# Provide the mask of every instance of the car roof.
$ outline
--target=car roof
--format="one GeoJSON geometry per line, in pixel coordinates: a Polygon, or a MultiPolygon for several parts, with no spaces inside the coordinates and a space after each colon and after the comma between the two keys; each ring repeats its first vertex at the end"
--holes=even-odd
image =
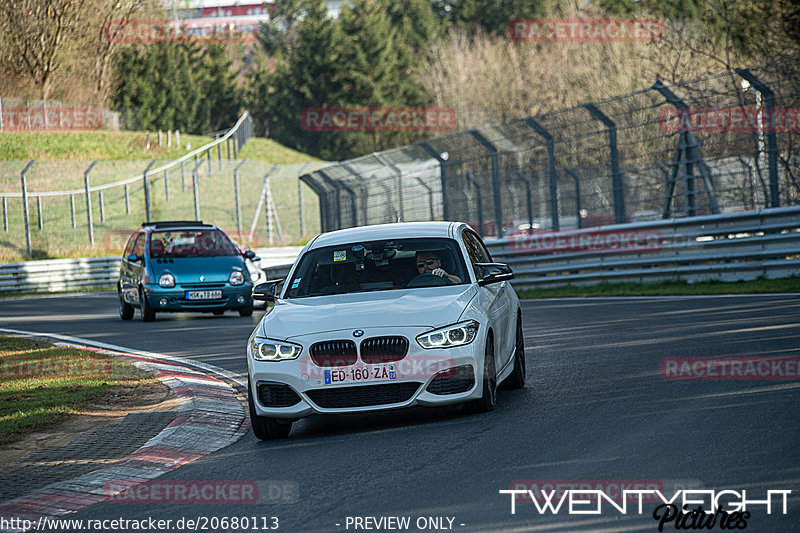
{"type": "Polygon", "coordinates": [[[418,222],[383,224],[377,225],[354,227],[322,234],[317,237],[309,246],[309,250],[328,246],[345,244],[362,241],[370,241],[391,238],[399,239],[406,238],[452,238],[459,227],[467,224],[455,222],[436,221],[432,222],[418,222]]]}
{"type": "Polygon", "coordinates": [[[205,229],[218,229],[214,224],[205,224],[201,221],[157,221],[155,222],[146,222],[142,224],[142,228],[146,231],[151,231],[163,229],[196,229],[200,228],[205,229]]]}

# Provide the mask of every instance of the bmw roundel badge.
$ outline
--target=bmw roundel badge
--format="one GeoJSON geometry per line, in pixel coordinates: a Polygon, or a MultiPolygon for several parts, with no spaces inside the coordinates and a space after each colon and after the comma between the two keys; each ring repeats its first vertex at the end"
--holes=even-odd
{"type": "Polygon", "coordinates": [[[358,329],[353,332],[353,336],[356,337],[361,337],[364,333],[364,331],[359,329],[358,329]]]}

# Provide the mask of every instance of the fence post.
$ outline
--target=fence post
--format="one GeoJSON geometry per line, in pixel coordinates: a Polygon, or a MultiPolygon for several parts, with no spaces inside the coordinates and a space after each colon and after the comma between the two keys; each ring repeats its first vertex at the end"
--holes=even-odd
{"type": "Polygon", "coordinates": [[[165,201],[169,201],[170,197],[169,187],[168,182],[168,169],[164,169],[164,181],[165,197],[165,201]]]}
{"type": "Polygon", "coordinates": [[[151,222],[151,202],[150,187],[148,178],[147,174],[154,164],[155,164],[156,160],[152,160],[145,169],[143,173],[143,181],[145,201],[146,220],[147,224],[151,222]]]}
{"type": "Polygon", "coordinates": [[[272,247],[273,241],[273,231],[272,204],[271,189],[269,183],[269,174],[267,174],[264,179],[265,208],[265,212],[267,227],[268,244],[272,247]]]}
{"type": "Polygon", "coordinates": [[[207,165],[208,171],[209,178],[212,174],[211,152],[210,148],[206,151],[208,166],[207,165]]]}
{"type": "Polygon", "coordinates": [[[35,162],[35,160],[31,160],[26,165],[21,173],[22,200],[23,206],[24,227],[26,238],[26,251],[28,256],[32,256],[32,250],[30,230],[28,205],[27,198],[27,190],[26,175],[30,168],[35,162]]]}
{"type": "Polygon", "coordinates": [[[124,185],[125,205],[126,211],[126,215],[130,215],[130,207],[129,190],[129,186],[127,183],[124,185]]]}
{"type": "MultiPolygon", "coordinates": [[[[446,162],[448,158],[434,150],[427,142],[423,141],[418,143],[423,149],[439,162],[440,166],[440,173],[442,192],[443,221],[449,220],[449,208],[447,198],[447,169],[446,162]]],[[[433,215],[431,220],[434,220],[433,215]]]]}
{"type": "Polygon", "coordinates": [[[198,169],[203,164],[201,159],[195,166],[192,172],[193,190],[194,209],[195,215],[195,220],[200,221],[199,198],[199,173],[198,169]]]}
{"type": "MultiPolygon", "coordinates": [[[[674,182],[677,177],[677,166],[681,161],[682,156],[684,159],[684,164],[690,164],[689,162],[693,160],[697,163],[708,195],[711,208],[713,214],[720,214],[713,185],[710,176],[701,156],[696,140],[692,131],[685,131],[679,138],[679,146],[673,163],[674,167],[671,187],[674,191],[674,182]]],[[[681,112],[685,112],[689,109],[687,104],[660,82],[657,82],[651,87],[661,93],[668,102],[681,112]]],[[[668,214],[669,206],[672,200],[672,193],[667,195],[664,213],[664,218],[668,214]]]]}
{"type": "Polygon", "coordinates": [[[482,194],[480,186],[477,182],[473,180],[470,172],[465,172],[465,178],[468,182],[474,186],[477,192],[478,202],[479,235],[482,239],[484,236],[484,231],[482,203],[482,194]]]}
{"type": "Polygon", "coordinates": [[[529,228],[532,231],[534,228],[533,215],[532,204],[531,185],[530,181],[526,178],[521,170],[515,170],[512,175],[516,176],[524,183],[526,190],[526,195],[528,216],[529,228]]]}
{"type": "Polygon", "coordinates": [[[4,131],[3,130],[2,108],[2,98],[0,98],[0,132],[4,131]]]}
{"type": "Polygon", "coordinates": [[[614,202],[614,218],[616,224],[626,223],[626,214],[624,194],[624,185],[621,173],[620,174],[617,141],[617,128],[615,123],[592,103],[581,104],[597,120],[603,123],[607,127],[609,138],[609,145],[610,167],[612,178],[612,186],[614,202]]]}
{"type": "Polygon", "coordinates": [[[94,237],[93,226],[92,211],[89,178],[89,174],[97,163],[99,161],[95,160],[90,165],[84,172],[84,182],[85,196],[87,215],[87,222],[90,246],[94,248],[94,237]]]}
{"type": "Polygon", "coordinates": [[[496,231],[496,235],[499,239],[503,235],[502,230],[502,207],[501,188],[499,179],[498,150],[482,135],[476,129],[469,132],[490,154],[491,170],[492,185],[494,196],[494,200],[496,231]]]}
{"type": "Polygon", "coordinates": [[[181,161],[180,165],[181,171],[181,192],[185,192],[186,191],[185,178],[185,174],[184,161],[181,161]]]}
{"type": "Polygon", "coordinates": [[[70,194],[70,205],[71,219],[72,227],[75,228],[77,227],[76,219],[75,206],[74,194],[70,194]]]}
{"type": "Polygon", "coordinates": [[[2,199],[3,222],[3,228],[5,232],[8,232],[8,225],[7,204],[7,199],[4,195],[2,199]]]}
{"type": "Polygon", "coordinates": [[[576,201],[576,209],[577,227],[582,229],[581,206],[580,185],[580,181],[578,176],[573,172],[573,170],[567,167],[562,167],[567,174],[572,177],[575,183],[576,201]]]}
{"type": "Polygon", "coordinates": [[[230,162],[231,158],[231,151],[230,138],[226,138],[226,142],[227,158],[230,162]]]}
{"type": "Polygon", "coordinates": [[[392,169],[395,173],[397,177],[396,185],[399,205],[399,216],[401,220],[404,218],[404,203],[402,183],[402,170],[394,164],[383,155],[379,153],[374,153],[375,158],[385,165],[392,169]]]}
{"type": "MultiPolygon", "coordinates": [[[[325,170],[320,169],[317,172],[336,193],[335,197],[336,209],[337,224],[336,228],[330,228],[328,223],[326,226],[326,231],[330,231],[334,229],[338,230],[343,228],[342,222],[341,211],[341,190],[333,181],[328,175],[325,170]]],[[[327,200],[327,194],[326,197],[327,200]]]]}
{"type": "Polygon", "coordinates": [[[101,223],[105,223],[104,201],[104,195],[102,190],[100,190],[99,192],[98,190],[99,202],[99,207],[101,223]]]}
{"type": "Polygon", "coordinates": [[[179,147],[177,148],[181,148],[180,135],[180,130],[176,130],[175,132],[176,138],[176,145],[179,147]]]}
{"type": "Polygon", "coordinates": [[[747,69],[736,69],[735,71],[753,87],[757,91],[762,95],[767,113],[768,120],[767,137],[768,172],[769,178],[770,200],[770,207],[780,207],[779,187],[777,167],[777,145],[775,111],[775,101],[774,92],[747,69]]]}
{"type": "Polygon", "coordinates": [[[221,147],[221,143],[217,143],[218,155],[218,168],[221,173],[222,170],[222,160],[221,147]]]}
{"type": "Polygon", "coordinates": [[[235,206],[236,210],[237,233],[240,237],[242,232],[241,223],[241,214],[240,191],[239,180],[238,173],[240,169],[247,161],[247,159],[243,159],[235,168],[234,173],[235,206]]]}
{"type": "Polygon", "coordinates": [[[302,182],[300,178],[303,174],[303,170],[311,163],[306,161],[298,171],[298,178],[297,182],[298,194],[298,210],[299,216],[300,238],[302,238],[305,233],[304,228],[304,220],[303,201],[302,182]]]}
{"type": "Polygon", "coordinates": [[[43,230],[43,218],[42,211],[41,196],[37,196],[37,225],[39,230],[43,230]]]}
{"type": "Polygon", "coordinates": [[[557,231],[560,229],[559,218],[558,193],[558,178],[556,170],[554,147],[554,139],[547,130],[532,118],[529,117],[523,120],[542,137],[545,138],[548,157],[548,169],[550,189],[550,203],[552,230],[557,231]]]}
{"type": "MultiPolygon", "coordinates": [[[[347,186],[341,181],[337,182],[337,187],[339,185],[347,190],[351,200],[351,219],[352,227],[358,227],[358,216],[357,195],[354,190],[347,186]]],[[[363,177],[350,166],[345,163],[340,163],[340,166],[346,170],[360,182],[364,181],[363,177]]],[[[366,219],[365,221],[365,225],[369,223],[366,219]]]]}

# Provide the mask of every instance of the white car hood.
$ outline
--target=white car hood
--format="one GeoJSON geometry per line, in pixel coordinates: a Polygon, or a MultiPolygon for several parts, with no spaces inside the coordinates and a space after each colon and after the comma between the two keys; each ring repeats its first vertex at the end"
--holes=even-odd
{"type": "Polygon", "coordinates": [[[258,328],[257,336],[289,341],[293,337],[344,329],[362,329],[368,327],[438,327],[456,322],[477,291],[474,285],[457,285],[453,286],[393,290],[278,300],[273,308],[263,318],[258,328]]]}

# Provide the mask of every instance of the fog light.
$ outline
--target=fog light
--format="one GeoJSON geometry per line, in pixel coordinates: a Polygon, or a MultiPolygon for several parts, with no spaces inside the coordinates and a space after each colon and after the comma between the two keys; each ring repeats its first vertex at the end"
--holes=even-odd
{"type": "Polygon", "coordinates": [[[246,300],[245,296],[241,295],[240,294],[237,298],[237,302],[240,304],[244,304],[246,300]]]}
{"type": "Polygon", "coordinates": [[[159,301],[160,305],[163,307],[167,306],[168,302],[168,299],[166,298],[161,298],[159,301]]]}

